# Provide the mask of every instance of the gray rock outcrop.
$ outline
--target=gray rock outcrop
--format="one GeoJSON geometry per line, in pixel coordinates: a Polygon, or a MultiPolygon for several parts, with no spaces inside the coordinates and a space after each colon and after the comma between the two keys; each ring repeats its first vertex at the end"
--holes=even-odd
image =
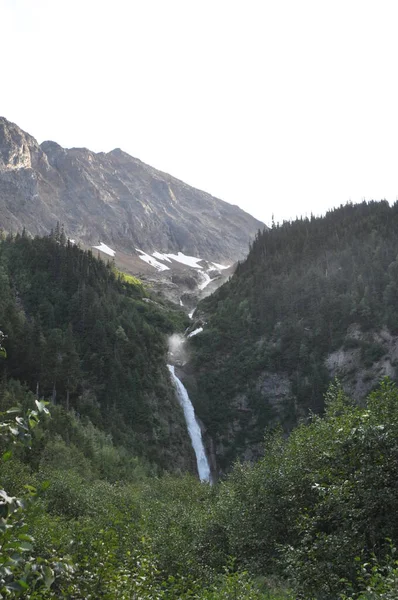
{"type": "Polygon", "coordinates": [[[14,124],[0,117],[0,228],[16,233],[24,227],[31,234],[47,234],[58,221],[64,225],[66,236],[88,246],[96,245],[100,241],[127,255],[136,255],[135,247],[146,251],[179,252],[209,260],[233,262],[247,255],[249,242],[264,225],[239,208],[198,190],[167,174],[154,169],[119,149],[106,153],[95,153],[85,148],[64,149],[55,142],[47,141],[39,145],[35,139],[14,124]]]}

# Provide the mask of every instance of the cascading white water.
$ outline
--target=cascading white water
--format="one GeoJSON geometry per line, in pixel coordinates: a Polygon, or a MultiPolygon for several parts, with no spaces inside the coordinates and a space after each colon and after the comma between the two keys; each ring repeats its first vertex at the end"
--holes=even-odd
{"type": "Polygon", "coordinates": [[[175,374],[175,367],[171,365],[167,365],[172,377],[176,390],[178,399],[183,409],[188,431],[196,457],[198,471],[200,480],[203,482],[211,482],[211,476],[209,464],[206,455],[202,440],[201,431],[200,427],[196,419],[193,406],[190,400],[187,390],[179,379],[175,374]]]}

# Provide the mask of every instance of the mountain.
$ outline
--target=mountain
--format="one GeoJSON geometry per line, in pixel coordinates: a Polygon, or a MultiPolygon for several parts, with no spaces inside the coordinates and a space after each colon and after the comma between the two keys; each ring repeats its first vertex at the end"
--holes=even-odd
{"type": "Polygon", "coordinates": [[[119,149],[106,153],[96,153],[84,148],[66,149],[49,140],[39,145],[33,137],[4,118],[0,118],[0,226],[6,231],[20,232],[24,227],[29,234],[47,235],[58,221],[64,225],[66,236],[87,247],[106,245],[127,270],[133,272],[142,269],[150,273],[158,269],[138,259],[145,253],[183,254],[211,261],[233,263],[247,255],[249,242],[264,225],[241,209],[196,189],[169,175],[147,165],[119,149]]]}
{"type": "Polygon", "coordinates": [[[398,364],[398,203],[391,207],[386,202],[347,206],[328,213],[325,218],[297,221],[257,234],[247,260],[239,264],[233,277],[214,294],[202,301],[193,320],[178,308],[158,299],[137,280],[68,241],[59,226],[49,236],[32,238],[25,233],[0,236],[0,597],[292,600],[293,598],[397,598],[398,569],[394,557],[398,541],[398,386],[386,380],[364,399],[383,374],[395,378],[398,364]],[[184,375],[205,426],[208,446],[219,467],[228,469],[221,483],[203,484],[188,472],[195,473],[192,449],[166,363],[176,349],[181,359],[172,361],[184,375]],[[308,415],[308,407],[325,415],[293,422],[308,415]],[[335,373],[342,379],[329,387],[324,404],[323,393],[335,373]],[[238,456],[249,460],[230,464],[238,456]],[[255,453],[263,452],[261,460],[253,460],[255,453]]]}
{"type": "Polygon", "coordinates": [[[246,261],[240,264],[231,280],[200,303],[195,313],[196,327],[202,324],[203,331],[189,340],[191,359],[180,372],[197,412],[207,429],[208,447],[213,448],[217,464],[223,469],[238,457],[252,459],[261,452],[265,430],[280,423],[287,432],[301,419],[307,419],[309,412],[322,413],[326,388],[336,375],[346,391],[359,403],[386,375],[396,381],[398,362],[398,202],[391,206],[385,201],[343,206],[320,218],[302,219],[262,232],[256,237],[246,261]]]}

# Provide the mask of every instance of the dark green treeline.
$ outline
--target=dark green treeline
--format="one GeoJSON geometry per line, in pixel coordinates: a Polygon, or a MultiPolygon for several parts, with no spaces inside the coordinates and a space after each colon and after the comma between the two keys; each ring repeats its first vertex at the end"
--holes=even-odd
{"type": "Polygon", "coordinates": [[[181,414],[173,394],[165,364],[167,334],[184,327],[186,316],[152,300],[138,281],[133,283],[118,275],[114,267],[94,257],[90,251],[83,251],[66,240],[58,227],[50,237],[31,239],[23,234],[0,241],[0,328],[8,337],[5,342],[8,358],[0,366],[3,382],[11,378],[25,382],[30,390],[89,419],[96,426],[111,433],[115,442],[167,469],[188,467],[191,460],[190,448],[181,414]]]}
{"type": "Polygon", "coordinates": [[[204,333],[192,338],[194,382],[187,380],[197,411],[215,440],[223,439],[225,453],[221,460],[227,465],[250,444],[261,442],[264,429],[270,422],[282,421],[286,429],[291,429],[298,417],[307,415],[309,409],[319,413],[323,407],[323,396],[330,381],[324,359],[331,352],[343,346],[360,345],[363,364],[371,364],[383,354],[383,349],[372,341],[371,332],[379,331],[384,327],[395,335],[398,331],[398,203],[391,206],[384,201],[342,206],[321,218],[312,217],[285,223],[259,233],[252,245],[247,260],[238,265],[236,273],[229,282],[199,304],[199,310],[207,323],[204,333]],[[266,394],[260,395],[257,384],[266,373],[279,374],[288,378],[292,391],[290,400],[276,412],[266,394]],[[364,334],[361,343],[350,338],[348,328],[355,323],[364,334]],[[243,392],[246,396],[249,410],[240,412],[233,399],[243,392]],[[227,426],[234,421],[240,423],[240,432],[231,439],[227,426]]]}

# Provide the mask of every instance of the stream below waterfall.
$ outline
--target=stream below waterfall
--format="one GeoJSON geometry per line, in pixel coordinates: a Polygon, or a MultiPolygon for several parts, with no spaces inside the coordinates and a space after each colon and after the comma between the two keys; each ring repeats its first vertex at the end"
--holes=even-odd
{"type": "Polygon", "coordinates": [[[179,402],[183,409],[184,415],[192,445],[195,453],[199,477],[202,482],[207,482],[211,483],[211,475],[209,463],[207,458],[202,439],[201,430],[196,418],[193,406],[189,397],[187,390],[175,373],[175,367],[172,365],[167,365],[171,375],[176,391],[179,402]]]}

